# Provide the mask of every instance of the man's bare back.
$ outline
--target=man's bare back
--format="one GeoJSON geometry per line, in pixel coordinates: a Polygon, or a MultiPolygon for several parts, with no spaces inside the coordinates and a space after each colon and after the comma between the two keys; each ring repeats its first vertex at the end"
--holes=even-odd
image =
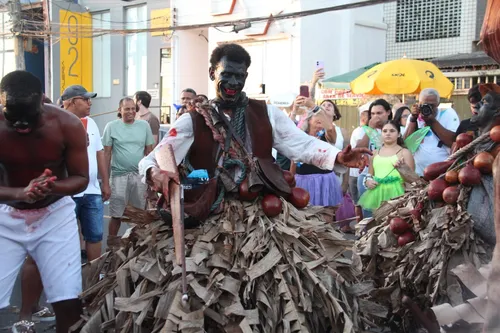
{"type": "Polygon", "coordinates": [[[37,126],[32,129],[30,133],[22,134],[15,130],[3,114],[0,114],[0,141],[5,148],[0,150],[0,163],[4,166],[11,191],[11,199],[0,194],[0,202],[4,202],[17,209],[33,209],[45,207],[65,196],[79,193],[86,188],[88,180],[88,166],[85,130],[80,121],[76,116],[54,106],[45,104],[41,107],[39,120],[37,126]],[[22,191],[29,186],[31,181],[39,177],[46,169],[51,170],[53,176],[57,177],[51,192],[42,199],[32,203],[22,202],[22,191]]]}

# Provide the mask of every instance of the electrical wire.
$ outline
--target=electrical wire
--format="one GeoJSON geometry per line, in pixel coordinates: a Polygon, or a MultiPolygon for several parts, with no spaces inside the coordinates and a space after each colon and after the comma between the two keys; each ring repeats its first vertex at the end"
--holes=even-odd
{"type": "MultiPolygon", "coordinates": [[[[54,22],[50,22],[50,27],[48,30],[43,20],[24,19],[22,20],[24,28],[18,35],[25,37],[45,38],[49,36],[63,38],[92,38],[98,35],[106,34],[113,35],[122,35],[152,32],[159,32],[178,31],[205,28],[215,28],[220,31],[219,27],[227,27],[242,24],[269,21],[269,15],[238,20],[232,20],[217,22],[212,22],[197,24],[177,26],[161,27],[151,27],[128,29],[119,27],[105,29],[92,27],[92,24],[76,24],[69,27],[65,24],[54,22]],[[70,27],[75,31],[68,31],[70,27]]],[[[366,0],[353,3],[302,11],[280,14],[273,16],[274,21],[299,18],[322,13],[375,5],[396,1],[397,0],[366,0]]],[[[58,5],[53,0],[52,4],[64,10],[69,10],[70,6],[66,9],[58,5]]],[[[12,35],[12,32],[2,32],[0,36],[5,36],[12,35]]],[[[134,24],[130,22],[119,22],[118,24],[125,25],[134,24]]],[[[98,4],[103,4],[100,0],[98,4]]],[[[138,21],[133,23],[140,23],[138,21]]]]}

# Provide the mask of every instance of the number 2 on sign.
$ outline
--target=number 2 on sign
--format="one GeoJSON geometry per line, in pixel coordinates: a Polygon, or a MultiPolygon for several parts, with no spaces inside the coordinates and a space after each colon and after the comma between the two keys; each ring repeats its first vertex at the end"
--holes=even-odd
{"type": "Polygon", "coordinates": [[[68,50],[68,55],[71,55],[72,51],[75,51],[73,52],[75,55],[74,54],[74,58],[70,66],[69,65],[68,75],[74,77],[78,77],[78,75],[73,73],[72,74],[73,67],[76,63],[78,60],[78,49],[73,46],[68,50]]]}

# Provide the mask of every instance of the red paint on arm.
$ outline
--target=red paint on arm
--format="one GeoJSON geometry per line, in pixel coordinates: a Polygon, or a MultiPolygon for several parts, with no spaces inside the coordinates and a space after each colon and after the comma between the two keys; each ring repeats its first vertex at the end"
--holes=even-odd
{"type": "Polygon", "coordinates": [[[171,128],[169,131],[168,136],[172,137],[176,137],[178,134],[176,128],[171,128]]]}

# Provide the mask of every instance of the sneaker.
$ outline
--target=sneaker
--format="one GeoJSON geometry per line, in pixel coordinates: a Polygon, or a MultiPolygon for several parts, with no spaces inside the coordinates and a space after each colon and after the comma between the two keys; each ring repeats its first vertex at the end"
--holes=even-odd
{"type": "Polygon", "coordinates": [[[13,324],[11,332],[14,333],[36,333],[35,329],[35,325],[34,322],[30,321],[23,320],[13,324]]]}
{"type": "Polygon", "coordinates": [[[40,307],[38,311],[32,314],[32,320],[36,322],[47,322],[54,321],[55,319],[55,315],[54,313],[50,311],[48,307],[40,307]]]}

